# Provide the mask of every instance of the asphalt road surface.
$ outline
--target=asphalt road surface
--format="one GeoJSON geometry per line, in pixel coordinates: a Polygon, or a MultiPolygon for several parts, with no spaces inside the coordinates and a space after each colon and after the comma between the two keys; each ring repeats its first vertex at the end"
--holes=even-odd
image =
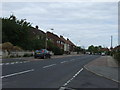
{"type": "Polygon", "coordinates": [[[30,62],[25,61],[22,63],[17,63],[2,65],[2,77],[1,75],[2,81],[2,87],[5,88],[58,88],[62,90],[64,87],[73,88],[118,88],[118,83],[96,75],[88,71],[84,68],[84,64],[85,65],[91,61],[96,59],[97,58],[101,57],[97,55],[82,55],[80,56],[73,56],[60,58],[48,59],[36,61],[28,61],[30,62]]]}

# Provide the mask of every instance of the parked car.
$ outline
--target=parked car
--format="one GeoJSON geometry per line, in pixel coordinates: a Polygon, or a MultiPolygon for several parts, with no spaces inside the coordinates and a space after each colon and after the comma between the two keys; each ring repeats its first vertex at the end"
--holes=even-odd
{"type": "Polygon", "coordinates": [[[105,56],[105,53],[103,52],[100,54],[103,56],[105,56]]]}
{"type": "Polygon", "coordinates": [[[45,49],[39,49],[41,50],[36,50],[34,56],[34,58],[43,58],[43,59],[47,58],[51,58],[51,55],[49,51],[45,49]]]}

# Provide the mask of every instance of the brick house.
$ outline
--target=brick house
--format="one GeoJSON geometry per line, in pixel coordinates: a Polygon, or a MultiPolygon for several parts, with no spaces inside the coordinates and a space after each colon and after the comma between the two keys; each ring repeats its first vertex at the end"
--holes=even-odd
{"type": "Polygon", "coordinates": [[[47,32],[47,39],[51,41],[54,45],[60,47],[58,48],[62,49],[61,40],[57,35],[50,32],[47,32]]]}
{"type": "Polygon", "coordinates": [[[67,37],[67,42],[69,45],[69,51],[74,51],[75,47],[75,46],[67,37]]]}
{"type": "Polygon", "coordinates": [[[67,37],[67,41],[63,36],[60,36],[60,38],[63,44],[64,51],[66,52],[70,52],[74,51],[75,46],[67,37]]]}
{"type": "Polygon", "coordinates": [[[37,28],[32,27],[28,30],[30,37],[30,38],[34,38],[41,39],[45,38],[45,33],[41,30],[37,28]]]}

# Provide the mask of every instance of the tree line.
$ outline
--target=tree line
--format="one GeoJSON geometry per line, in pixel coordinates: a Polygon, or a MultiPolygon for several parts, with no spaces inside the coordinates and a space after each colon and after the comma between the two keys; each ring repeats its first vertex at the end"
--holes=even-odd
{"type": "MultiPolygon", "coordinates": [[[[38,39],[37,37],[37,36],[39,37],[42,37],[41,36],[41,34],[38,36],[38,34],[36,37],[35,35],[33,35],[31,36],[29,32],[30,29],[33,28],[31,23],[26,21],[26,19],[17,20],[19,19],[15,18],[17,17],[13,15],[9,15],[11,16],[7,18],[8,17],[4,18],[0,18],[2,21],[2,43],[6,43],[4,45],[8,47],[11,45],[15,46],[24,50],[33,50],[45,48],[45,43],[46,37],[47,36],[43,35],[42,36],[43,37],[38,39]]],[[[56,54],[63,54],[64,52],[64,50],[62,50],[58,47],[53,44],[49,39],[47,42],[48,46],[48,50],[52,51],[56,54]]],[[[11,49],[11,46],[10,48],[10,49],[6,48],[9,52],[11,49]]],[[[38,26],[37,27],[38,29],[38,26]]]]}

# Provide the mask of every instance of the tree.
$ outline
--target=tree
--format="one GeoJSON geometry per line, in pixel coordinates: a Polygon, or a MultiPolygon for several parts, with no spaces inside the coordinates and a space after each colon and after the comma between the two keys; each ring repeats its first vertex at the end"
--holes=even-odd
{"type": "Polygon", "coordinates": [[[24,49],[29,49],[26,47],[27,43],[31,42],[29,40],[29,35],[28,31],[31,26],[31,24],[30,23],[26,21],[26,19],[17,20],[17,18],[13,15],[12,15],[8,18],[1,18],[2,20],[2,43],[6,42],[10,42],[15,45],[22,47],[24,49]]]}

